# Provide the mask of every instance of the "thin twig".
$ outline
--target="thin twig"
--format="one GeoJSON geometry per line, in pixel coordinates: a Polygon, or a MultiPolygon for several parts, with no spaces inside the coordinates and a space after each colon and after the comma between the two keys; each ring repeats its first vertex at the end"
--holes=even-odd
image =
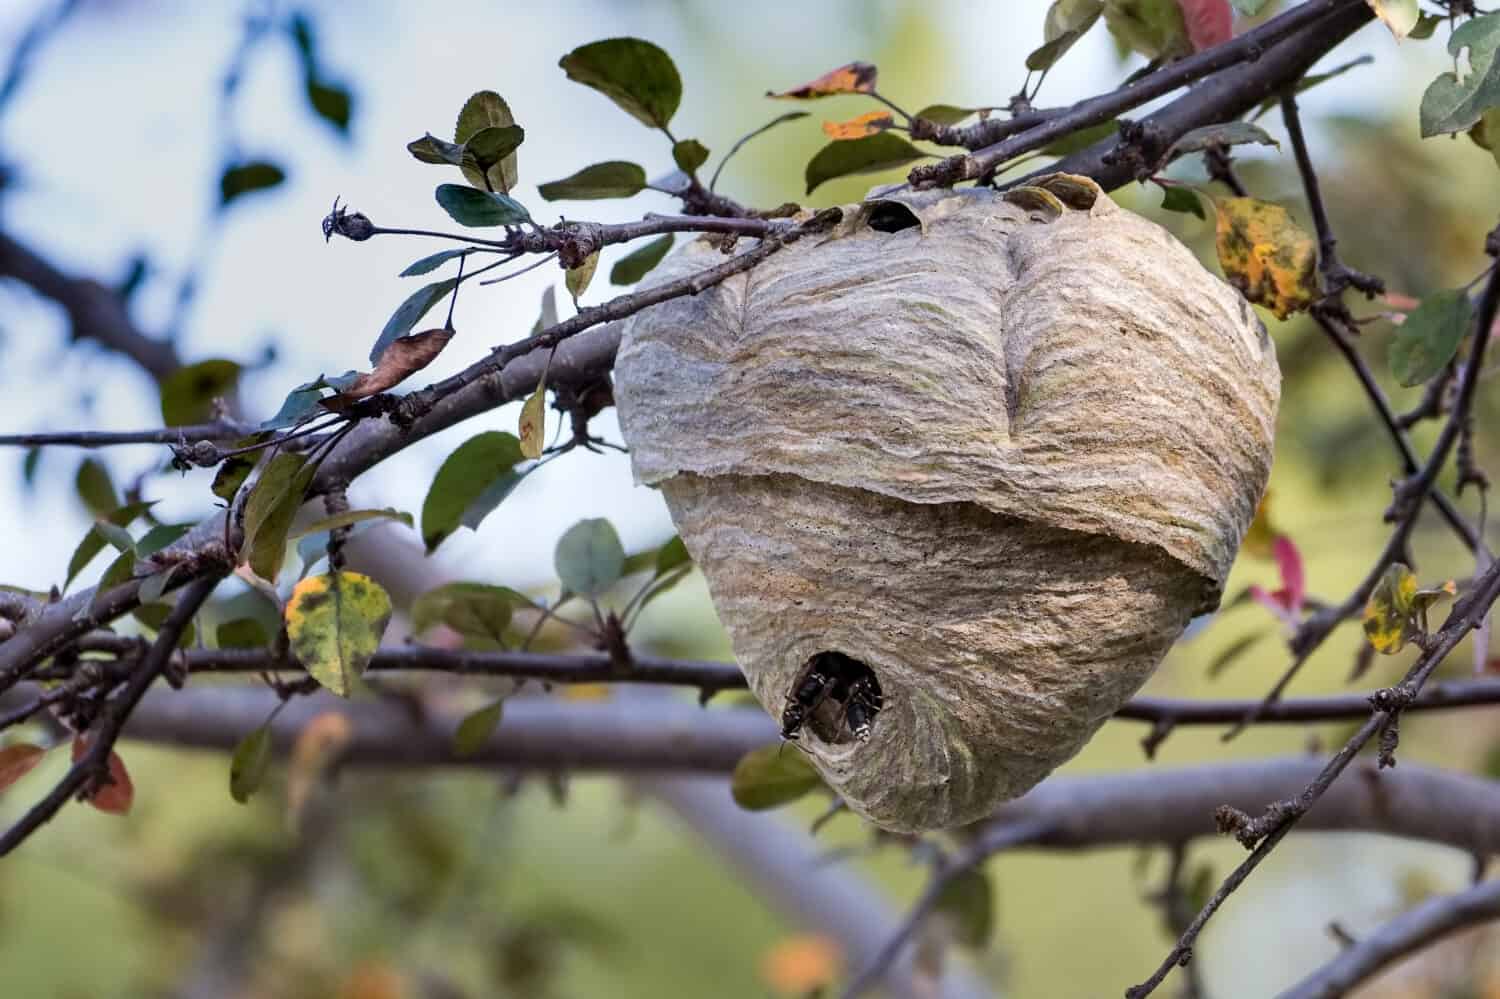
{"type": "Polygon", "coordinates": [[[255,433],[259,428],[255,425],[228,420],[222,420],[209,423],[135,431],[82,431],[44,432],[0,435],[0,446],[70,446],[89,448],[141,444],[184,444],[188,442],[233,440],[255,433]]]}

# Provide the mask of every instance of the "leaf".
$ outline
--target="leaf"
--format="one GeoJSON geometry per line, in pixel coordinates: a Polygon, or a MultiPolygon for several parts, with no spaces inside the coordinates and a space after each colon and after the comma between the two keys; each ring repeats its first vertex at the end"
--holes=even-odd
{"type": "Polygon", "coordinates": [[[1206,126],[1191,130],[1179,138],[1169,149],[1164,158],[1169,160],[1184,155],[1218,146],[1229,146],[1254,143],[1280,148],[1279,142],[1258,126],[1245,122],[1234,121],[1206,126]]]}
{"type": "Polygon", "coordinates": [[[502,718],[504,701],[502,699],[469,714],[462,719],[455,732],[452,745],[454,753],[459,756],[470,756],[478,752],[489,739],[498,726],[502,718]]]}
{"type": "Polygon", "coordinates": [[[1416,25],[1408,32],[1407,37],[1416,40],[1424,40],[1433,36],[1438,25],[1444,23],[1445,19],[1442,15],[1430,14],[1424,12],[1420,14],[1416,25]]]}
{"type": "MultiPolygon", "coordinates": [[[[506,128],[515,125],[515,120],[507,102],[494,91],[481,91],[472,95],[464,104],[455,123],[454,142],[463,147],[486,128],[506,128]]],[[[497,190],[506,194],[515,187],[518,180],[518,157],[513,151],[481,173],[477,155],[462,147],[459,153],[459,163],[466,180],[478,190],[497,190]]],[[[450,162],[451,150],[441,149],[445,162],[450,162]]],[[[481,140],[481,145],[494,142],[497,137],[481,140]]]]}
{"type": "MultiPolygon", "coordinates": [[[[168,604],[159,602],[146,603],[142,596],[142,604],[132,611],[132,616],[152,632],[160,632],[172,610],[168,604]]],[[[177,641],[177,648],[187,648],[196,641],[196,630],[191,621],[184,629],[177,641]]]]}
{"type": "Polygon", "coordinates": [[[434,306],[457,287],[457,279],[449,279],[424,286],[408,296],[387,321],[369,354],[371,365],[378,365],[382,354],[389,344],[402,337],[408,335],[417,322],[434,306]]]}
{"type": "Polygon", "coordinates": [[[615,529],[607,520],[599,518],[581,520],[562,535],[556,547],[554,560],[556,572],[565,590],[587,597],[599,596],[621,577],[624,565],[624,552],[615,529]]]}
{"type": "Polygon", "coordinates": [[[792,802],[822,785],[821,778],[801,750],[784,742],[760,747],[745,754],[736,764],[731,779],[731,794],[741,808],[752,811],[767,810],[792,802]]]}
{"type": "MultiPolygon", "coordinates": [[[[92,527],[81,540],[69,561],[64,589],[68,587],[75,578],[106,545],[105,537],[92,527]]],[[[105,518],[111,524],[122,527],[128,526],[134,519],[149,509],[154,503],[138,502],[119,507],[106,514],[105,518]]]]}
{"type": "Polygon", "coordinates": [[[681,102],[682,86],[677,69],[665,51],[650,42],[634,38],[614,38],[581,46],[562,58],[559,64],[570,79],[601,92],[633,117],[650,127],[666,128],[681,102]]]}
{"type": "Polygon", "coordinates": [[[135,566],[135,553],[126,551],[122,553],[107,567],[96,584],[96,591],[91,607],[99,604],[110,590],[132,578],[135,566]]]}
{"type": "Polygon", "coordinates": [[[892,127],[895,123],[891,111],[877,110],[856,117],[847,121],[838,123],[827,121],[823,122],[822,127],[824,134],[834,141],[846,141],[862,138],[880,133],[892,127]]]}
{"type": "Polygon", "coordinates": [[[362,674],[377,650],[392,613],[391,601],[385,590],[367,576],[355,572],[342,571],[304,579],[296,585],[285,609],[285,621],[292,654],[322,686],[341,697],[349,696],[355,678],[362,674]]]}
{"type": "Polygon", "coordinates": [[[240,558],[257,576],[273,584],[280,571],[285,554],[288,530],[316,470],[316,466],[306,465],[306,455],[299,453],[281,452],[272,457],[256,481],[245,501],[244,514],[244,538],[240,558]]]}
{"type": "Polygon", "coordinates": [[[952,927],[956,941],[962,946],[976,950],[984,948],[992,935],[994,908],[994,889],[985,871],[972,868],[957,875],[944,886],[934,904],[934,912],[946,918],[952,927]]]}
{"type": "MultiPolygon", "coordinates": [[[[258,463],[263,454],[263,450],[257,450],[252,452],[230,456],[222,461],[216,470],[211,485],[211,493],[227,503],[232,502],[239,489],[258,463]]],[[[261,442],[259,435],[236,441],[234,447],[244,447],[261,442]]]]}
{"type": "Polygon", "coordinates": [[[640,166],[629,161],[606,161],[589,166],[564,179],[540,185],[538,191],[543,200],[594,200],[632,196],[647,187],[645,170],[640,166]]]}
{"type": "Polygon", "coordinates": [[[1471,323],[1473,305],[1463,289],[1449,289],[1436,292],[1425,297],[1414,311],[1410,312],[1399,326],[1389,348],[1389,361],[1392,373],[1403,386],[1416,386],[1433,378],[1452,360],[1471,323]]]}
{"type": "Polygon", "coordinates": [[[1047,13],[1044,23],[1044,43],[1028,55],[1025,63],[1027,70],[1035,72],[1047,70],[1070,49],[1077,40],[1087,33],[1103,12],[1104,0],[1054,0],[1047,13]]]}
{"type": "Polygon", "coordinates": [[[219,624],[214,635],[218,646],[223,649],[239,648],[264,649],[270,646],[270,638],[261,622],[253,618],[239,618],[219,624]]]}
{"type": "Polygon", "coordinates": [[[150,528],[135,544],[136,555],[144,558],[163,550],[185,535],[194,525],[190,523],[181,523],[177,524],[157,524],[150,528]]]}
{"type": "Polygon", "coordinates": [[[691,564],[691,558],[681,537],[676,535],[658,550],[655,567],[656,574],[660,576],[680,566],[691,564]]]}
{"type": "Polygon", "coordinates": [[[436,188],[435,197],[441,207],[459,224],[470,227],[490,227],[506,225],[516,225],[530,220],[529,212],[519,203],[505,194],[489,192],[454,184],[442,184],[436,188]]]}
{"type": "Polygon", "coordinates": [[[489,126],[474,133],[464,144],[464,174],[473,184],[476,178],[482,179],[473,185],[482,190],[496,189],[501,193],[508,193],[515,185],[514,166],[516,159],[515,152],[524,141],[525,133],[521,126],[512,124],[504,126],[489,126]],[[506,178],[503,166],[508,161],[512,166],[512,175],[506,178]],[[487,178],[489,183],[487,188],[482,181],[487,178]]]}
{"type": "Polygon", "coordinates": [[[288,822],[294,829],[316,785],[325,775],[352,740],[354,735],[353,725],[343,713],[336,711],[324,711],[310,719],[298,735],[293,746],[288,769],[287,792],[288,822]]]}
{"type": "Polygon", "coordinates": [[[584,294],[591,282],[599,261],[599,250],[592,252],[578,267],[565,270],[565,284],[574,303],[575,310],[578,306],[578,300],[584,294]]]}
{"type": "Polygon", "coordinates": [[[104,516],[120,507],[118,498],[108,470],[101,462],[93,458],[87,458],[80,464],[75,476],[75,488],[78,495],[91,515],[97,517],[104,516]]]}
{"type": "Polygon", "coordinates": [[[673,147],[673,158],[678,167],[689,174],[693,174],[706,162],[710,155],[710,151],[700,141],[693,139],[677,141],[673,147]]]}
{"type": "Polygon", "coordinates": [[[509,433],[490,431],[471,438],[450,454],[439,469],[426,496],[421,515],[421,532],[426,549],[429,554],[459,526],[466,510],[494,483],[524,459],[518,439],[509,433]]]}
{"type": "Polygon", "coordinates": [[[461,166],[463,162],[463,146],[459,143],[450,143],[435,137],[428,133],[423,138],[411,141],[407,146],[408,151],[419,161],[431,164],[461,166]]]}
{"type": "Polygon", "coordinates": [[[1443,72],[1428,87],[1423,96],[1420,109],[1421,134],[1424,138],[1443,133],[1452,133],[1469,129],[1491,108],[1500,106],[1500,59],[1495,58],[1500,45],[1500,11],[1472,18],[1453,31],[1448,43],[1448,52],[1456,59],[1467,48],[1470,72],[1461,82],[1455,72],[1443,72]]]}
{"type": "MultiPolygon", "coordinates": [[[[343,375],[330,378],[323,375],[299,386],[290,392],[275,415],[260,424],[263,430],[283,429],[303,422],[312,415],[322,413],[321,401],[325,398],[322,390],[330,388],[337,390],[350,384],[359,376],[359,372],[349,371],[343,375]]],[[[258,439],[265,440],[267,435],[258,435],[258,439]]]]}
{"type": "Polygon", "coordinates": [[[1399,40],[1408,36],[1416,27],[1421,16],[1418,0],[1366,0],[1376,15],[1389,29],[1395,38],[1399,40]]]}
{"type": "Polygon", "coordinates": [[[229,395],[234,389],[241,373],[241,365],[229,360],[213,359],[178,368],[161,381],[160,397],[162,415],[165,426],[180,426],[206,422],[212,415],[214,399],[229,395]]]}
{"type": "Polygon", "coordinates": [[[96,522],[94,528],[106,542],[121,552],[129,552],[137,555],[134,540],[127,530],[101,519],[96,522]]]}
{"type": "MultiPolygon", "coordinates": [[[[794,111],[780,115],[764,125],[746,134],[736,141],[717,167],[710,183],[711,188],[727,163],[748,142],[781,124],[811,116],[807,111],[794,111]]],[[[670,176],[652,181],[652,186],[669,192],[675,195],[681,193],[667,182],[669,178],[681,178],[681,190],[686,190],[690,178],[680,171],[675,171],[670,176]]]]}
{"type": "Polygon", "coordinates": [[[1165,59],[1190,54],[1192,48],[1182,10],[1176,0],[1106,0],[1104,14],[1107,28],[1121,44],[1151,60],[1165,59]]]}
{"type": "MultiPolygon", "coordinates": [[[[137,591],[137,597],[144,610],[145,606],[158,605],[178,567],[174,564],[165,570],[154,573],[143,580],[137,591]]],[[[139,617],[139,608],[137,613],[139,617]]]]}
{"type": "Polygon", "coordinates": [[[312,110],[321,118],[329,123],[341,133],[347,134],[352,114],[353,98],[348,89],[337,84],[330,83],[320,78],[310,76],[305,79],[305,95],[312,110]]]}
{"type": "Polygon", "coordinates": [[[1228,41],[1233,35],[1233,13],[1229,0],[1178,0],[1190,42],[1194,51],[1200,51],[1228,41]]]}
{"type": "Polygon", "coordinates": [[[445,625],[465,638],[482,640],[504,646],[505,633],[516,607],[531,608],[533,602],[523,594],[510,588],[471,582],[455,582],[425,592],[413,602],[411,612],[413,632],[420,634],[439,624],[445,625]]]}
{"type": "Polygon", "coordinates": [[[1295,223],[1285,207],[1251,198],[1236,197],[1216,201],[1217,253],[1227,280],[1252,302],[1267,307],[1281,320],[1308,308],[1317,297],[1315,240],[1295,223]]]}
{"type": "Polygon", "coordinates": [[[1476,145],[1490,153],[1496,164],[1500,167],[1500,140],[1500,114],[1500,108],[1491,108],[1484,113],[1476,124],[1470,128],[1467,134],[1476,145]]]}
{"type": "Polygon", "coordinates": [[[949,126],[956,125],[976,113],[987,108],[971,108],[940,104],[935,104],[925,107],[916,113],[914,117],[931,121],[937,124],[949,126]]]}
{"type": "Polygon", "coordinates": [[[231,797],[240,804],[245,804],[261,786],[268,770],[271,757],[271,730],[268,723],[258,727],[238,743],[232,755],[229,774],[229,786],[231,797]]]}
{"type": "Polygon", "coordinates": [[[1304,564],[1298,548],[1288,536],[1277,536],[1273,545],[1273,552],[1280,573],[1281,585],[1276,591],[1268,593],[1260,586],[1250,586],[1249,591],[1251,596],[1290,626],[1295,627],[1299,624],[1304,606],[1306,593],[1304,564]]]}
{"type": "Polygon", "coordinates": [[[31,771],[41,761],[46,751],[40,746],[24,743],[15,743],[0,749],[0,792],[4,791],[31,771]]]}
{"type": "Polygon", "coordinates": [[[529,459],[537,459],[541,457],[545,443],[545,383],[546,375],[545,370],[536,389],[526,400],[519,415],[518,428],[518,437],[522,454],[529,459]]]}
{"type": "Polygon", "coordinates": [[[877,67],[872,64],[858,61],[844,65],[798,87],[780,92],[767,92],[765,96],[778,99],[813,99],[842,94],[868,94],[874,91],[878,74],[877,67]]]}
{"type": "Polygon", "coordinates": [[[1399,652],[1414,635],[1413,605],[1417,589],[1415,577],[1407,566],[1398,562],[1388,566],[1367,602],[1362,619],[1363,629],[1370,644],[1380,653],[1389,655],[1399,652]]]}
{"type": "Polygon", "coordinates": [[[905,139],[891,132],[883,132],[862,139],[829,143],[817,153],[805,168],[806,193],[810,195],[817,187],[829,180],[852,175],[875,173],[899,167],[925,157],[924,153],[905,139]]]}
{"type": "Polygon", "coordinates": [[[610,282],[615,285],[631,285],[639,281],[660,263],[673,244],[674,237],[673,233],[668,233],[641,246],[615,263],[610,272],[610,282]]]}
{"type": "Polygon", "coordinates": [[[1192,214],[1201,219],[1206,219],[1201,197],[1193,188],[1181,185],[1171,185],[1163,188],[1163,198],[1161,206],[1164,210],[1192,214]]]}
{"type": "Polygon", "coordinates": [[[447,261],[473,252],[473,248],[469,247],[460,248],[441,251],[422,258],[414,262],[401,272],[398,276],[403,277],[417,276],[431,272],[447,261]]]}
{"type": "Polygon", "coordinates": [[[278,165],[265,161],[250,161],[226,166],[220,178],[221,209],[243,195],[276,187],[285,180],[285,172],[278,165]]]}
{"type": "Polygon", "coordinates": [[[843,956],[837,941],[827,936],[811,934],[798,934],[779,941],[766,952],[760,963],[761,978],[779,995],[798,997],[805,999],[820,999],[839,977],[842,971],[843,956]]]}
{"type": "Polygon", "coordinates": [[[315,534],[322,533],[364,522],[376,520],[391,520],[399,522],[408,527],[414,526],[414,519],[410,513],[387,507],[380,509],[362,509],[345,511],[319,519],[289,534],[289,540],[294,540],[315,534]]]}
{"type": "Polygon", "coordinates": [[[477,531],[484,519],[498,507],[536,466],[521,471],[511,470],[505,472],[497,478],[476,498],[465,509],[460,519],[461,525],[477,531]]]}
{"type": "Polygon", "coordinates": [[[531,335],[534,335],[557,324],[559,322],[556,304],[555,287],[550,285],[543,291],[538,318],[531,329],[531,335]]]}
{"type": "MultiPolygon", "coordinates": [[[[372,371],[358,375],[336,398],[342,403],[366,398],[394,387],[430,364],[442,351],[453,337],[455,331],[448,328],[435,328],[395,339],[383,347],[372,371]]],[[[335,408],[334,399],[325,402],[328,408],[335,408]]]]}
{"type": "MultiPolygon", "coordinates": [[[[86,800],[98,810],[110,814],[127,815],[133,804],[133,783],[122,760],[116,752],[110,751],[107,762],[107,776],[91,791],[86,800]]],[[[92,739],[85,733],[80,733],[73,739],[72,758],[76,764],[84,756],[92,739]]]]}

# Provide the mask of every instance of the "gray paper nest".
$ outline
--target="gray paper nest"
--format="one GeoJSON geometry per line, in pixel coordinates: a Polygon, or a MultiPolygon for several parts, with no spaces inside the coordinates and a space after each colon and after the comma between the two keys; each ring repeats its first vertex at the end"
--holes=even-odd
{"type": "MultiPolygon", "coordinates": [[[[872,669],[884,700],[865,743],[823,721],[802,731],[801,746],[851,808],[888,830],[915,831],[968,823],[1027,790],[1075,753],[1144,682],[1194,614],[1213,608],[1268,477],[1280,377],[1271,340],[1245,301],[1161,227],[1118,207],[1088,179],[1057,174],[1005,195],[982,189],[874,197],[851,209],[833,236],[804,239],[713,289],[641,312],[626,324],[615,370],[618,410],[638,481],[658,486],[711,594],[755,697],[777,718],[815,654],[839,651],[872,669]]],[[[653,278],[664,282],[722,262],[722,253],[702,239],[668,259],[653,278]]]]}

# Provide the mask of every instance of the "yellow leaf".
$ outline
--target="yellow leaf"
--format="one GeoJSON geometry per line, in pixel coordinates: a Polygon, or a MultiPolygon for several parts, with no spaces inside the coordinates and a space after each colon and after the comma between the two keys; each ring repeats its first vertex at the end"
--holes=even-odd
{"type": "Polygon", "coordinates": [[[783,92],[767,92],[766,96],[781,99],[814,99],[838,94],[861,93],[871,93],[874,89],[877,77],[877,68],[872,64],[861,62],[853,62],[840,67],[800,86],[783,92]]]}
{"type": "Polygon", "coordinates": [[[1363,627],[1368,640],[1376,651],[1388,655],[1398,653],[1415,633],[1413,617],[1413,603],[1417,590],[1415,578],[1410,569],[1402,563],[1394,563],[1389,566],[1372,592],[1363,613],[1363,627]]]}
{"type": "Polygon", "coordinates": [[[352,572],[337,572],[306,578],[296,585],[284,613],[292,654],[321,685],[340,696],[349,696],[353,679],[362,673],[377,650],[392,611],[390,599],[385,590],[367,576],[352,572]]]}
{"type": "Polygon", "coordinates": [[[1421,16],[1418,0],[1366,0],[1376,15],[1389,29],[1398,40],[1407,37],[1416,26],[1421,16]]]}
{"type": "Polygon", "coordinates": [[[827,936],[804,934],[789,937],[772,946],[764,955],[761,962],[761,975],[772,989],[784,995],[803,996],[830,985],[841,973],[842,954],[837,942],[827,936]]]}
{"type": "Polygon", "coordinates": [[[1218,256],[1226,278],[1252,302],[1267,307],[1281,320],[1313,304],[1317,294],[1316,273],[1317,250],[1314,238],[1296,224],[1289,213],[1279,205],[1251,198],[1229,198],[1216,201],[1216,241],[1218,256]]]}
{"type": "Polygon", "coordinates": [[[566,270],[565,275],[565,283],[576,308],[579,298],[587,289],[597,268],[600,252],[596,250],[585,259],[578,267],[566,270]]]}
{"type": "Polygon", "coordinates": [[[859,139],[881,132],[893,126],[894,120],[891,112],[876,110],[841,123],[826,121],[821,125],[825,135],[836,141],[859,139]]]}
{"type": "Polygon", "coordinates": [[[545,432],[545,391],[547,375],[555,350],[548,357],[536,389],[523,405],[519,420],[518,433],[522,455],[527,459],[540,459],[544,448],[545,432]]]}

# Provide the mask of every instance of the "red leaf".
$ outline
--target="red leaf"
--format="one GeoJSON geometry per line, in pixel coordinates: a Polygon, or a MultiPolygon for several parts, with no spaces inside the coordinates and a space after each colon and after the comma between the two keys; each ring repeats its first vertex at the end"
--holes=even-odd
{"type": "MultiPolygon", "coordinates": [[[[121,758],[112,750],[107,761],[108,777],[87,793],[87,801],[99,810],[111,814],[124,815],[129,812],[133,803],[133,783],[121,758]]],[[[80,760],[88,750],[89,741],[87,735],[81,734],[74,739],[72,752],[73,762],[80,760]]]]}
{"type": "Polygon", "coordinates": [[[1301,613],[1305,596],[1305,579],[1303,561],[1298,549],[1291,539],[1283,535],[1278,537],[1273,547],[1273,553],[1280,569],[1282,588],[1276,595],[1282,598],[1283,606],[1293,613],[1301,613]]]}
{"type": "Polygon", "coordinates": [[[1190,40],[1195,51],[1200,51],[1229,40],[1233,35],[1233,14],[1229,0],[1178,0],[1190,40]]]}
{"type": "Polygon", "coordinates": [[[5,790],[35,767],[45,753],[41,747],[31,744],[19,743],[0,749],[0,791],[5,790]]]}

